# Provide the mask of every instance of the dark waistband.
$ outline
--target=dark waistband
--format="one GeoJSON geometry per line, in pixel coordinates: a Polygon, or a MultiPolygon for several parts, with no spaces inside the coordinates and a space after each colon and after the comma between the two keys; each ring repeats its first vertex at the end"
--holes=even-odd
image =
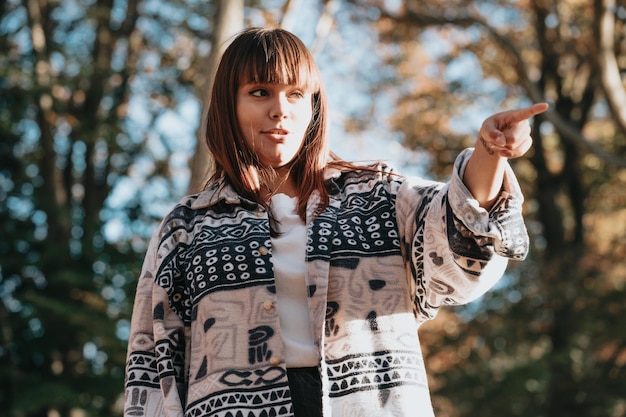
{"type": "Polygon", "coordinates": [[[289,367],[288,366],[287,371],[291,373],[310,373],[319,374],[319,370],[318,367],[289,367]]]}

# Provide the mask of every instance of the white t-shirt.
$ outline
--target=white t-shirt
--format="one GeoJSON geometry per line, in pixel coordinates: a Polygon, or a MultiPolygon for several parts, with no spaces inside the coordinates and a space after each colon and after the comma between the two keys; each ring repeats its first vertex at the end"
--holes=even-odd
{"type": "Polygon", "coordinates": [[[275,218],[280,223],[276,226],[281,235],[272,238],[272,256],[276,285],[278,313],[281,327],[281,332],[286,352],[286,361],[287,367],[308,367],[317,366],[319,361],[319,355],[314,343],[314,339],[308,306],[305,273],[306,227],[296,212],[296,197],[292,198],[284,194],[275,194],[270,201],[270,207],[275,218]]]}

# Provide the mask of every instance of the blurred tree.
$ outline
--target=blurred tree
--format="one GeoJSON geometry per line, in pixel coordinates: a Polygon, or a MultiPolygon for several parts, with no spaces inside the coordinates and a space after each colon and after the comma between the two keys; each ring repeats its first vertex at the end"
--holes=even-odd
{"type": "Polygon", "coordinates": [[[626,386],[626,338],[620,318],[626,313],[624,303],[626,277],[622,260],[626,250],[626,189],[626,145],[624,117],[625,88],[621,76],[626,68],[626,4],[622,1],[552,1],[548,0],[423,2],[407,0],[392,8],[384,2],[353,1],[348,4],[377,27],[383,47],[378,49],[388,68],[393,68],[398,79],[377,88],[399,97],[390,120],[409,146],[424,150],[431,156],[431,170],[437,177],[448,175],[455,156],[462,147],[473,146],[480,121],[490,113],[539,101],[551,101],[550,112],[533,120],[535,147],[529,158],[513,162],[527,197],[526,213],[534,244],[530,260],[512,270],[497,290],[487,295],[481,303],[457,309],[457,315],[447,313],[423,329],[436,406],[440,416],[483,415],[550,416],[625,416],[626,408],[622,387],[626,386]]]}
{"type": "MultiPolygon", "coordinates": [[[[0,228],[2,235],[0,247],[0,408],[6,416],[64,416],[81,409],[89,415],[110,415],[121,392],[127,328],[127,289],[132,295],[144,245],[164,207],[178,197],[176,172],[186,168],[186,159],[179,156],[185,145],[166,134],[167,119],[185,116],[181,107],[192,102],[201,69],[193,63],[208,55],[213,2],[191,2],[119,1],[107,0],[66,2],[30,0],[0,2],[0,159],[0,228]]],[[[188,140],[187,149],[193,148],[193,140],[188,140]]]]}
{"type": "Polygon", "coordinates": [[[135,152],[134,147],[124,150],[118,136],[128,94],[129,79],[137,59],[137,45],[132,43],[138,17],[136,2],[130,2],[114,16],[112,2],[100,1],[89,8],[52,2],[29,1],[23,3],[3,2],[1,13],[2,68],[0,78],[2,118],[2,159],[9,162],[1,166],[2,201],[0,216],[3,239],[0,247],[1,271],[0,280],[2,333],[0,406],[6,415],[48,416],[50,412],[67,415],[72,405],[96,412],[118,395],[122,341],[115,335],[115,305],[107,302],[124,279],[125,269],[117,270],[125,255],[112,251],[100,232],[100,211],[111,187],[110,176],[125,169],[126,160],[119,160],[119,167],[113,167],[109,159],[124,151],[135,152]],[[120,59],[128,61],[128,65],[120,65],[120,59]]]}
{"type": "MultiPolygon", "coordinates": [[[[203,109],[202,114],[204,115],[209,102],[210,91],[212,90],[212,81],[218,65],[221,56],[229,38],[242,29],[244,22],[244,7],[243,0],[236,1],[230,0],[219,0],[217,4],[216,22],[215,27],[211,35],[211,44],[220,46],[217,48],[212,48],[211,53],[208,57],[207,62],[207,75],[203,80],[203,84],[199,86],[198,91],[203,109]]],[[[190,193],[197,192],[203,189],[211,172],[212,164],[204,138],[205,128],[205,122],[203,119],[196,133],[196,146],[191,165],[192,169],[189,190],[190,193]]]]}

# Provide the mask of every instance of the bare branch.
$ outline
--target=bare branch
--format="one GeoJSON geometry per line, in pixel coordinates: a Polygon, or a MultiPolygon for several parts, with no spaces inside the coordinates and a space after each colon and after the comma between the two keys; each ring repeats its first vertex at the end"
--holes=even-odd
{"type": "Polygon", "coordinates": [[[311,49],[312,53],[315,54],[319,52],[323,47],[334,25],[335,20],[334,17],[334,11],[337,6],[337,0],[324,0],[324,8],[316,27],[316,35],[314,43],[311,49]]]}
{"type": "Polygon", "coordinates": [[[295,14],[295,10],[297,10],[296,6],[298,5],[299,1],[290,0],[286,0],[281,8],[281,18],[279,24],[280,27],[288,30],[293,31],[294,27],[296,23],[295,14]]]}
{"type": "MultiPolygon", "coordinates": [[[[563,139],[567,140],[578,148],[593,154],[605,162],[617,167],[626,168],[626,159],[608,152],[585,136],[576,128],[569,123],[554,110],[550,110],[543,114],[546,120],[552,123],[563,139]]],[[[506,37],[500,34],[483,20],[477,20],[477,23],[484,27],[490,34],[494,40],[498,43],[510,54],[514,56],[517,62],[516,68],[523,86],[527,92],[529,99],[533,102],[544,102],[548,101],[540,90],[536,83],[531,81],[527,67],[514,44],[506,37]]]]}
{"type": "Polygon", "coordinates": [[[626,132],[626,92],[623,85],[615,53],[614,37],[615,25],[615,20],[614,11],[616,8],[616,4],[615,0],[595,0],[595,9],[598,14],[597,19],[600,25],[597,29],[598,55],[598,59],[601,72],[601,83],[611,111],[615,119],[618,123],[622,131],[626,132]]]}
{"type": "MultiPolygon", "coordinates": [[[[547,101],[537,84],[530,79],[529,71],[516,46],[509,38],[501,34],[481,17],[477,16],[435,16],[410,12],[400,16],[392,15],[383,11],[383,16],[392,19],[396,22],[419,26],[453,25],[463,27],[477,25],[485,29],[501,48],[517,61],[511,66],[516,69],[519,78],[528,95],[529,99],[534,102],[543,102],[547,101]]],[[[550,110],[541,116],[553,124],[555,128],[563,138],[580,149],[593,154],[608,164],[621,168],[626,168],[626,159],[610,153],[605,150],[586,137],[577,129],[560,116],[557,112],[550,110]]],[[[626,105],[625,103],[622,111],[626,120],[626,105]]],[[[609,2],[612,0],[603,0],[609,2]]],[[[626,96],[624,98],[626,103],[626,96]]]]}

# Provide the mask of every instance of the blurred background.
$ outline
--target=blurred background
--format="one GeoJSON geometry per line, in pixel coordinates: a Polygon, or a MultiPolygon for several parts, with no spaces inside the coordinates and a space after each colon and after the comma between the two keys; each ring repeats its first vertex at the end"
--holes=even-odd
{"type": "Polygon", "coordinates": [[[623,78],[626,67],[626,0],[394,0],[247,1],[237,0],[1,0],[0,9],[0,415],[9,417],[120,416],[126,346],[134,291],[147,242],[161,218],[183,194],[202,188],[210,165],[204,146],[196,142],[214,68],[224,42],[245,26],[281,26],[298,34],[315,54],[330,96],[333,149],[349,160],[387,159],[404,172],[445,180],[460,149],[473,145],[482,120],[488,115],[539,101],[551,102],[551,111],[533,120],[535,146],[527,157],[512,162],[526,195],[525,214],[533,245],[528,260],[511,265],[505,278],[490,293],[468,306],[446,309],[420,330],[434,403],[438,417],[485,416],[557,417],[562,416],[626,416],[626,95],[623,78]]]}

